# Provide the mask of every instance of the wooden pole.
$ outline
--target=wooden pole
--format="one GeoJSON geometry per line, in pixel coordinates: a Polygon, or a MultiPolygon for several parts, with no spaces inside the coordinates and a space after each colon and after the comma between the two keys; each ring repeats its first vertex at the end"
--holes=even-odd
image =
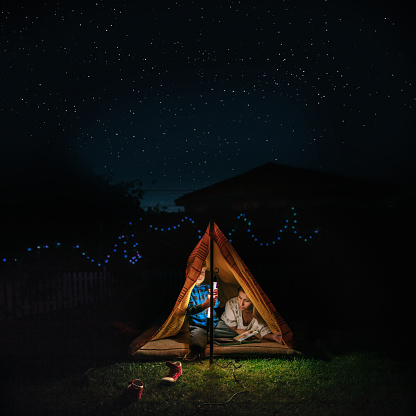
{"type": "Polygon", "coordinates": [[[213,364],[213,358],[214,336],[214,304],[213,300],[214,274],[214,251],[213,247],[214,227],[214,223],[212,219],[210,222],[210,281],[210,291],[211,295],[210,298],[210,316],[211,316],[209,324],[210,328],[209,327],[210,339],[210,364],[213,364]]]}

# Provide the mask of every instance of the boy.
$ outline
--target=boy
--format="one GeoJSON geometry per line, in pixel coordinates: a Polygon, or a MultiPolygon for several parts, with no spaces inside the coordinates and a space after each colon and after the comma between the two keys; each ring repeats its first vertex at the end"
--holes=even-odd
{"type": "MultiPolygon", "coordinates": [[[[206,283],[204,283],[206,270],[205,263],[201,272],[191,293],[190,300],[187,309],[187,315],[189,323],[190,336],[189,347],[192,355],[204,354],[207,345],[208,321],[207,317],[210,304],[210,286],[206,283]]],[[[214,319],[213,325],[214,327],[214,337],[231,338],[237,335],[237,332],[229,328],[224,322],[219,320],[215,310],[219,306],[218,293],[218,289],[215,289],[213,295],[214,310],[211,314],[211,318],[214,319]]]]}

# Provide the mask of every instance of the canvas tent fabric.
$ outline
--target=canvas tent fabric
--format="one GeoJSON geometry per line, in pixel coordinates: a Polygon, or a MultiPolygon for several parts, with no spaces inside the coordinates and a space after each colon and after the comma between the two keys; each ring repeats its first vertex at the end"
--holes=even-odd
{"type": "MultiPolygon", "coordinates": [[[[276,309],[228,240],[214,222],[207,226],[206,231],[188,258],[186,269],[186,278],[172,311],[164,323],[159,327],[150,328],[135,339],[130,345],[130,351],[133,356],[146,344],[150,341],[154,341],[177,336],[187,327],[186,312],[192,290],[201,271],[205,261],[207,265],[207,270],[214,270],[218,284],[218,291],[220,303],[220,307],[224,307],[228,300],[238,295],[238,288],[241,286],[272,332],[279,331],[282,335],[284,347],[292,349],[295,345],[293,334],[288,325],[276,309]],[[209,255],[211,246],[213,247],[213,256],[209,255]],[[209,264],[212,256],[215,264],[209,264]]],[[[206,272],[206,282],[210,283],[210,272],[206,272]]]]}

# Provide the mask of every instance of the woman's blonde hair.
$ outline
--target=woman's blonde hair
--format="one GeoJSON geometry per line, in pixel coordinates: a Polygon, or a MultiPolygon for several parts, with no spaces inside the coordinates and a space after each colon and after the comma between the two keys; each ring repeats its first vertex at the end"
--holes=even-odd
{"type": "MultiPolygon", "coordinates": [[[[263,319],[255,307],[253,303],[252,304],[252,309],[253,317],[260,323],[264,323],[264,321],[263,319]]],[[[240,291],[246,294],[246,293],[242,287],[240,286],[238,289],[238,293],[240,293],[240,291]]],[[[251,303],[251,299],[249,299],[250,301],[251,303]]]]}

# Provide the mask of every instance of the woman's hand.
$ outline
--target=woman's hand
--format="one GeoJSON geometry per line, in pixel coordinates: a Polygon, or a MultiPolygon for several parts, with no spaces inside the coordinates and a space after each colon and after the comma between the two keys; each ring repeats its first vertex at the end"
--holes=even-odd
{"type": "Polygon", "coordinates": [[[283,345],[283,341],[280,332],[275,332],[277,333],[269,334],[268,334],[262,337],[262,339],[270,341],[276,342],[283,345]]]}

